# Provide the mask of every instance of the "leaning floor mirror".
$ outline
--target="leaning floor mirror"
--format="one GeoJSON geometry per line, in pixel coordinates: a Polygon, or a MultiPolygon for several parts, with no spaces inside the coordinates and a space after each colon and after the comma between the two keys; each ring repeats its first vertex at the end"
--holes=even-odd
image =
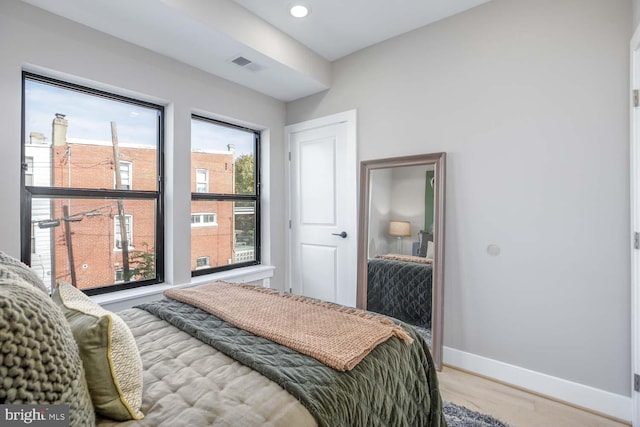
{"type": "Polygon", "coordinates": [[[391,316],[412,325],[425,339],[430,347],[436,369],[440,370],[442,361],[443,300],[444,266],[445,152],[421,155],[362,161],[360,168],[360,182],[357,307],[391,316]]]}

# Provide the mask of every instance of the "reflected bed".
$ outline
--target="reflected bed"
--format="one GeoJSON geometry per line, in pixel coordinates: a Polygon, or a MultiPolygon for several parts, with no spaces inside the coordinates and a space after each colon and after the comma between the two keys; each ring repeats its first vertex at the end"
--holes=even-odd
{"type": "Polygon", "coordinates": [[[367,306],[368,310],[395,318],[413,326],[431,343],[432,295],[432,285],[433,265],[428,259],[421,257],[388,255],[374,258],[368,261],[368,277],[367,306]]]}

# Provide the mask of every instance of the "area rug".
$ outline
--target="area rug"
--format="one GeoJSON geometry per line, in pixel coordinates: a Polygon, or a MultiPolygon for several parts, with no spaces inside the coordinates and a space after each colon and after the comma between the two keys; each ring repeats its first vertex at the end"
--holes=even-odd
{"type": "Polygon", "coordinates": [[[448,427],[513,427],[490,416],[476,412],[465,407],[449,402],[443,401],[443,411],[448,427]]]}

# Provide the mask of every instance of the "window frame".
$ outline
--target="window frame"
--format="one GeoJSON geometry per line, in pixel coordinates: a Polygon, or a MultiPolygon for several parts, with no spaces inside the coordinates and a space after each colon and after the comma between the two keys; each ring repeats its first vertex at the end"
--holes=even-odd
{"type": "Polygon", "coordinates": [[[211,264],[210,260],[210,256],[198,256],[200,257],[196,257],[196,270],[208,268],[210,268],[211,264]],[[198,266],[198,262],[201,260],[206,260],[206,262],[204,265],[200,266],[198,266]]]}
{"type": "Polygon", "coordinates": [[[34,157],[32,156],[25,156],[24,159],[24,165],[25,185],[28,186],[33,186],[34,174],[34,157]],[[31,177],[30,181],[32,182],[29,184],[27,184],[27,176],[31,177]]]}
{"type": "Polygon", "coordinates": [[[195,189],[197,193],[208,193],[209,191],[209,171],[206,169],[200,168],[196,168],[195,171],[195,189]],[[205,179],[203,182],[199,182],[198,180],[198,176],[199,172],[204,174],[205,179]],[[201,183],[205,186],[205,191],[200,191],[199,192],[198,187],[201,183]]]}
{"type": "Polygon", "coordinates": [[[213,212],[198,212],[191,214],[191,227],[197,228],[198,227],[209,227],[218,226],[218,222],[217,213],[213,212]],[[213,216],[214,221],[210,222],[203,221],[206,216],[213,216]],[[194,217],[200,218],[200,220],[196,222],[193,221],[194,217]]]}
{"type": "Polygon", "coordinates": [[[116,269],[114,272],[114,283],[117,284],[124,283],[124,270],[122,269],[116,269]],[[119,274],[123,278],[119,279],[118,278],[119,274]]]}
{"type": "Polygon", "coordinates": [[[30,253],[32,254],[36,254],[36,246],[37,248],[36,242],[35,223],[33,222],[31,222],[31,237],[30,246],[31,244],[30,253]]]}
{"type": "MultiPolygon", "coordinates": [[[[119,163],[120,172],[122,189],[125,190],[132,190],[132,176],[133,162],[129,161],[120,160],[119,163]],[[127,183],[125,184],[122,179],[122,166],[126,164],[127,174],[127,183]],[[126,184],[127,188],[124,188],[126,184]]],[[[115,190],[117,185],[116,180],[115,169],[114,172],[114,188],[115,190]]]]}
{"type": "Polygon", "coordinates": [[[125,96],[22,70],[21,83],[22,95],[21,136],[21,158],[22,172],[20,176],[21,198],[21,261],[31,266],[31,227],[26,225],[31,223],[32,205],[32,198],[101,199],[146,200],[155,202],[155,277],[132,282],[114,283],[102,286],[81,290],[88,295],[96,295],[160,283],[164,281],[164,245],[164,150],[165,106],[125,96]],[[26,113],[25,88],[27,80],[55,86],[97,97],[127,103],[152,109],[157,111],[157,124],[158,144],[156,148],[157,180],[157,186],[155,191],[79,188],[71,188],[44,186],[29,186],[25,185],[26,162],[25,157],[26,125],[25,121],[26,113]]]}
{"type": "MultiPolygon", "coordinates": [[[[125,226],[128,230],[127,229],[128,250],[135,250],[133,243],[133,235],[134,237],[133,228],[133,215],[129,214],[125,214],[125,226]]],[[[122,252],[122,247],[116,243],[122,240],[122,235],[119,240],[117,237],[120,233],[120,216],[115,214],[113,218],[114,226],[114,251],[118,252],[122,252]]]]}
{"type": "Polygon", "coordinates": [[[193,270],[191,272],[191,276],[193,277],[250,266],[261,265],[261,198],[260,194],[261,186],[261,172],[260,168],[261,164],[261,131],[195,114],[191,114],[191,120],[198,120],[229,128],[245,131],[253,134],[254,162],[254,194],[228,194],[191,192],[191,202],[200,201],[254,202],[255,212],[254,260],[193,270]]]}

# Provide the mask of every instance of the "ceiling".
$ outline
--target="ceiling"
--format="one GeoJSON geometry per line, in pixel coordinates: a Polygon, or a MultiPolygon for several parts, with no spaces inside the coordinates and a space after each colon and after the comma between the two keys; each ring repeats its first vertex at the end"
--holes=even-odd
{"type": "Polygon", "coordinates": [[[22,0],[27,3],[190,65],[284,101],[290,101],[328,89],[331,84],[331,62],[361,49],[479,5],[489,0],[302,0],[312,11],[306,18],[298,19],[289,16],[288,8],[292,0],[93,0],[89,3],[85,0],[22,0]],[[236,65],[233,60],[240,56],[252,62],[244,66],[236,65]]]}
{"type": "Polygon", "coordinates": [[[490,0],[320,0],[303,0],[299,2],[288,0],[234,0],[234,1],[327,59],[332,61],[369,46],[461,12],[490,0]],[[293,18],[288,13],[288,7],[293,3],[306,5],[312,13],[302,19],[293,18]]]}

